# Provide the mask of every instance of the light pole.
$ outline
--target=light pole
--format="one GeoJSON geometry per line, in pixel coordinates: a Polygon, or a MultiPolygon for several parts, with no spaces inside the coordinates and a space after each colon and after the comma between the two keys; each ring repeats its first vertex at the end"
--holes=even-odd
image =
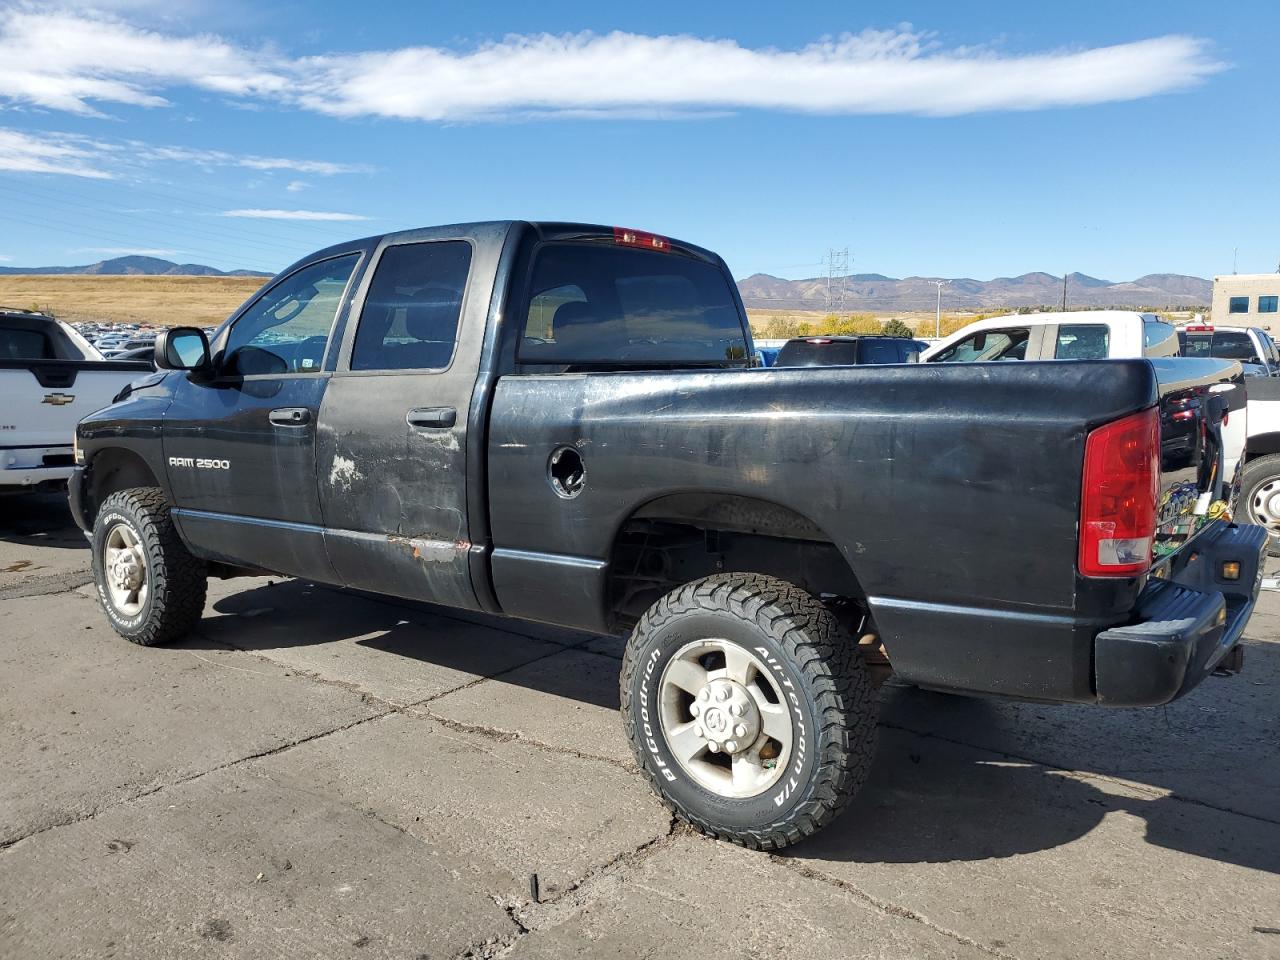
{"type": "Polygon", "coordinates": [[[937,285],[937,308],[936,315],[935,338],[940,339],[941,337],[940,329],[941,321],[941,290],[943,286],[949,283],[949,280],[937,280],[933,281],[928,281],[937,285]]]}

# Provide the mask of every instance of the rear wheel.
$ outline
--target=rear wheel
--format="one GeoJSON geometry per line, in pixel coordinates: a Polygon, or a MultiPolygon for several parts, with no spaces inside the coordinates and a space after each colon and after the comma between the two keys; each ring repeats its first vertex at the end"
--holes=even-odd
{"type": "Polygon", "coordinates": [[[92,546],[93,572],[100,599],[114,630],[132,642],[149,646],[171,641],[185,635],[200,619],[206,598],[207,574],[205,564],[192,556],[178,537],[163,492],[155,488],[132,488],[112,494],[103,503],[95,518],[92,546]]]}
{"type": "Polygon", "coordinates": [[[1242,519],[1266,527],[1269,533],[1268,554],[1273,557],[1280,556],[1280,454],[1274,454],[1251,459],[1244,467],[1241,479],[1241,490],[1238,504],[1242,519]]]}
{"type": "Polygon", "coordinates": [[[749,574],[724,574],[689,583],[662,598],[643,616],[628,643],[620,685],[624,724],[638,763],[661,799],[679,815],[702,832],[754,848],[778,849],[811,834],[837,817],[866,777],[875,748],[877,698],[862,661],[827,609],[806,592],[774,578],[749,574]]]}

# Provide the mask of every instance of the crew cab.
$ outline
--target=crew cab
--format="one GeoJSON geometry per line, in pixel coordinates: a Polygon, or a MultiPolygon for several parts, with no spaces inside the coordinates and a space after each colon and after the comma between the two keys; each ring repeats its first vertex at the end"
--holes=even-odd
{"type": "Polygon", "coordinates": [[[76,423],[84,415],[105,406],[132,380],[150,371],[149,364],[108,362],[70,326],[48,316],[23,310],[0,308],[0,396],[5,400],[0,406],[0,493],[26,492],[63,484],[73,471],[73,442],[76,423]]]}
{"type": "Polygon", "coordinates": [[[641,231],[580,224],[507,221],[435,227],[355,240],[327,248],[284,270],[213,335],[182,327],[157,336],[158,374],[80,424],[71,510],[91,538],[95,584],[112,628],[147,646],[181,638],[202,616],[207,577],[267,572],[505,616],[628,636],[620,680],[622,719],[639,767],[664,801],[699,830],[756,848],[775,849],[814,832],[840,812],[868,773],[876,735],[877,677],[953,692],[1105,706],[1163,705],[1215,673],[1240,669],[1239,639],[1258,597],[1265,530],[1223,520],[1222,397],[1206,392],[1191,409],[1196,441],[1188,450],[1162,451],[1167,403],[1239,366],[1219,360],[1187,361],[1176,371],[1142,358],[1061,363],[912,364],[757,369],[746,314],[725,262],[705,248],[641,231]]]}

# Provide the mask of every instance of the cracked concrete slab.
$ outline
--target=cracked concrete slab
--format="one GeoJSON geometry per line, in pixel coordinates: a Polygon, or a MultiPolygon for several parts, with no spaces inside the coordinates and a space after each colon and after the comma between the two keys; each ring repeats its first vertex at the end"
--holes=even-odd
{"type": "Polygon", "coordinates": [[[0,957],[124,957],[161,960],[186,955],[250,958],[312,957],[411,958],[452,956],[477,938],[509,936],[518,929],[503,909],[474,880],[465,858],[444,846],[427,844],[291,777],[278,778],[258,766],[223,771],[108,811],[95,818],[38,836],[0,853],[0,957]]]}
{"type": "Polygon", "coordinates": [[[991,953],[912,918],[903,917],[805,877],[763,856],[729,845],[683,835],[627,869],[605,873],[559,903],[527,905],[515,914],[531,932],[513,942],[509,956],[521,960],[620,957],[703,960],[707,957],[823,960],[960,958],[990,960],[991,953]]]}
{"type": "Polygon", "coordinates": [[[54,601],[41,597],[0,602],[0,748],[5,774],[0,777],[0,844],[169,783],[373,715],[382,710],[345,691],[323,689],[259,658],[214,647],[196,640],[169,647],[149,649],[126,642],[111,630],[95,599],[69,594],[54,601]]]}
{"type": "Polygon", "coordinates": [[[509,897],[528,891],[529,875],[536,872],[549,895],[598,865],[667,833],[671,817],[639,778],[610,764],[535,747],[514,739],[498,739],[451,729],[435,721],[396,714],[261,761],[261,767],[279,780],[286,777],[398,826],[435,849],[452,849],[467,866],[461,870],[498,895],[509,897]]]}
{"type": "Polygon", "coordinates": [[[0,497],[0,599],[9,596],[48,594],[87,581],[90,563],[87,539],[72,523],[65,494],[47,494],[0,497]]]}
{"type": "Polygon", "coordinates": [[[873,776],[844,816],[817,836],[783,852],[782,858],[1017,957],[1274,957],[1278,942],[1252,928],[1280,922],[1280,826],[1199,806],[1114,781],[1011,760],[984,750],[897,731],[884,731],[873,776]]]}
{"type": "Polygon", "coordinates": [[[605,757],[626,764],[632,763],[632,754],[624,734],[619,713],[619,662],[613,658],[577,650],[567,650],[512,670],[502,676],[446,695],[431,704],[431,712],[452,720],[518,734],[525,738],[593,756],[605,757]]]}

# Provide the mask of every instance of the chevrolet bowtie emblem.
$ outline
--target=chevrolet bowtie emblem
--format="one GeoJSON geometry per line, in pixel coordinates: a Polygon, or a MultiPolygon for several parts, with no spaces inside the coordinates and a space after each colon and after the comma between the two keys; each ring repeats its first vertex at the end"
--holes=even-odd
{"type": "Polygon", "coordinates": [[[58,392],[46,394],[41,403],[60,406],[72,403],[75,399],[74,395],[58,392]]]}

